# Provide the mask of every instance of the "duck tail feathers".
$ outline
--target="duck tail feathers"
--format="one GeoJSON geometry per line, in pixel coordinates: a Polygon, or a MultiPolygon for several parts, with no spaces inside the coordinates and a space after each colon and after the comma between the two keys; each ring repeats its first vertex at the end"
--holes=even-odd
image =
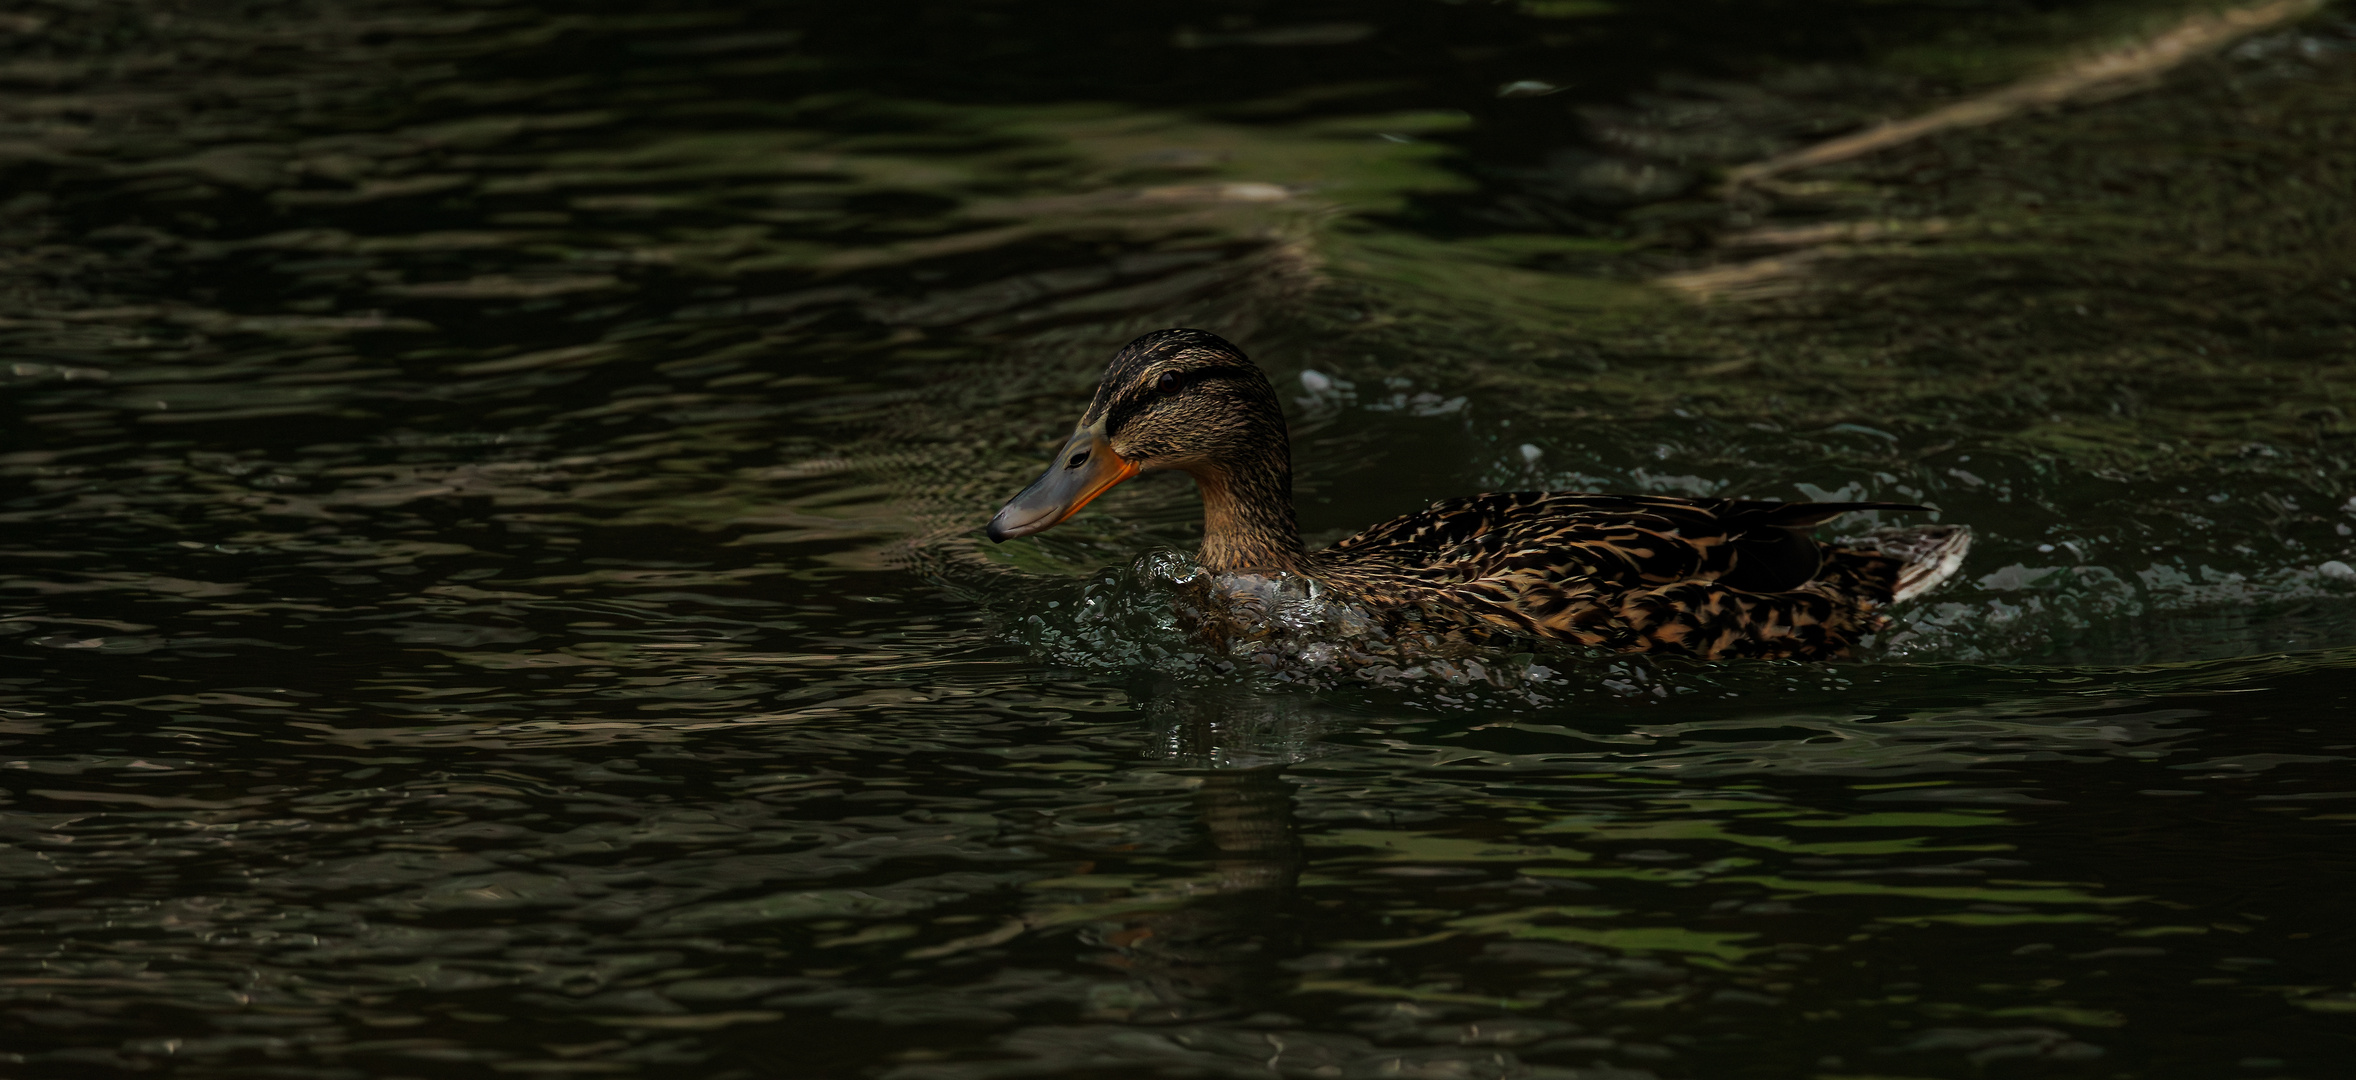
{"type": "Polygon", "coordinates": [[[1880,553],[1901,563],[1891,602],[1903,603],[1929,592],[1955,575],[1960,569],[1971,546],[1972,534],[1968,526],[1948,524],[1918,526],[1881,531],[1842,542],[1847,545],[1880,553]]]}

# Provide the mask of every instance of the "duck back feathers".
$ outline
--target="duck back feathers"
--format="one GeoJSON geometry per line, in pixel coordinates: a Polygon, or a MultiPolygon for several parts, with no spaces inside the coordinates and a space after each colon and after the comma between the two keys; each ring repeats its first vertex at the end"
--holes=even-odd
{"type": "Polygon", "coordinates": [[[1554,639],[1622,651],[1663,651],[1705,656],[1838,656],[1884,621],[1874,611],[1895,598],[1909,559],[1817,542],[1808,531],[1843,514],[1863,510],[1920,510],[1911,505],[1879,503],[1792,503],[1550,492],[1463,496],[1375,526],[1312,555],[1307,574],[1377,610],[1414,611],[1422,623],[1554,639]]]}

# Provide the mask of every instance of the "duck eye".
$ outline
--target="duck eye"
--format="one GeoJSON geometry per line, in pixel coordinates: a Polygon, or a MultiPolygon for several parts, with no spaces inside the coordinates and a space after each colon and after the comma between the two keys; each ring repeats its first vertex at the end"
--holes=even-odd
{"type": "Polygon", "coordinates": [[[1165,372],[1159,376],[1155,386],[1156,391],[1160,393],[1167,393],[1174,392],[1180,385],[1182,380],[1176,372],[1165,372]]]}
{"type": "Polygon", "coordinates": [[[1090,451],[1084,450],[1072,455],[1067,461],[1067,468],[1077,469],[1086,463],[1090,456],[1090,451]]]}

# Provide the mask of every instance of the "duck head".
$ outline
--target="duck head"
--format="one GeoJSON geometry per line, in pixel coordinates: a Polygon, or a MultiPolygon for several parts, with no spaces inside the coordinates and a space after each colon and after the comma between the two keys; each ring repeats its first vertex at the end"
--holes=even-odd
{"type": "Polygon", "coordinates": [[[1288,436],[1280,408],[1268,379],[1235,345],[1202,330],[1168,329],[1138,337],[1113,357],[1086,413],[1040,478],[1008,502],[989,523],[988,536],[997,542],[1040,532],[1066,520],[1107,490],[1145,470],[1174,469],[1193,475],[1204,497],[1206,517],[1203,562],[1214,570],[1254,567],[1293,569],[1301,550],[1293,517],[1288,436]]]}

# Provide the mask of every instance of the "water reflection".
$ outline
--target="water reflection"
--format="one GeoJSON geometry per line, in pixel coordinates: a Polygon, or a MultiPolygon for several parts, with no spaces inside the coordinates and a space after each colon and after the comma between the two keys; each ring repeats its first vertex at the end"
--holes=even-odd
{"type": "Polygon", "coordinates": [[[1180,767],[1279,773],[1284,766],[1305,762],[1332,751],[1319,740],[1348,721],[1305,694],[1277,694],[1233,684],[1204,688],[1164,682],[1144,684],[1131,692],[1140,701],[1146,756],[1180,767]]]}
{"type": "MultiPolygon", "coordinates": [[[[2170,823],[2123,845],[2201,848],[2217,788],[2273,779],[2248,807],[2294,806],[2325,758],[2273,755],[2183,761],[2164,774],[2189,788],[2152,788],[2117,806],[2112,786],[2156,782],[2155,756],[2118,758],[2120,768],[2091,773],[2050,753],[2000,755],[1976,778],[1943,771],[1809,784],[1770,765],[1772,780],[1675,775],[1672,758],[1650,769],[1583,773],[1490,755],[1456,755],[1409,773],[1379,763],[1429,753],[1449,732],[1304,714],[1286,698],[1230,696],[1218,707],[1150,711],[1148,754],[1183,747],[1197,786],[1190,852],[1149,886],[1135,871],[1164,861],[1104,854],[1080,877],[1033,882],[1032,926],[1092,914],[1082,940],[1132,980],[1091,990],[1085,1024],[1029,1024],[992,1041],[998,1056],[910,1063],[892,1074],[913,1077],[1023,1076],[1184,1063],[1203,1069],[1273,1068],[1287,1075],[1523,1075],[1568,1068],[1628,1076],[1741,1069],[1765,1052],[1792,1067],[1901,1069],[1938,1074],[2019,1059],[2058,1065],[2117,1061],[2129,1016],[2160,1006],[2139,990],[2135,972],[2187,973],[2198,995],[2280,994],[2281,983],[2244,979],[2289,961],[2255,921],[2229,911],[2233,887],[2223,876],[2139,896],[2109,881],[2131,854],[2086,855],[2077,836],[2117,812],[2170,823]],[[1256,762],[1288,725],[1305,721],[1334,740],[1287,763],[1202,773],[1236,732],[1256,762]],[[1994,958],[1969,974],[1932,959],[1951,949],[1994,958]],[[1797,1043],[1760,1044],[1761,1029],[1800,1032],[1797,1043]]],[[[2176,750],[2217,739],[2194,729],[2197,694],[2079,704],[2111,721],[2094,736],[2172,759],[2130,730],[2169,723],[2176,750]]],[[[2254,871],[2304,844],[2288,821],[2273,822],[2268,848],[2236,863],[2254,871]]],[[[1960,752],[1970,736],[1931,736],[1960,752]]]]}
{"type": "Polygon", "coordinates": [[[1110,951],[1098,961],[1129,974],[1133,982],[1118,990],[1091,996],[1091,1018],[1142,1023],[1166,1023],[1250,1014],[1284,1003],[1278,962],[1298,951],[1293,888],[1303,864],[1303,852],[1292,823],[1292,787],[1275,767],[1239,773],[1215,773],[1201,778],[1197,799],[1210,873],[1198,892],[1177,909],[1130,914],[1091,927],[1081,939],[1110,951]]]}

